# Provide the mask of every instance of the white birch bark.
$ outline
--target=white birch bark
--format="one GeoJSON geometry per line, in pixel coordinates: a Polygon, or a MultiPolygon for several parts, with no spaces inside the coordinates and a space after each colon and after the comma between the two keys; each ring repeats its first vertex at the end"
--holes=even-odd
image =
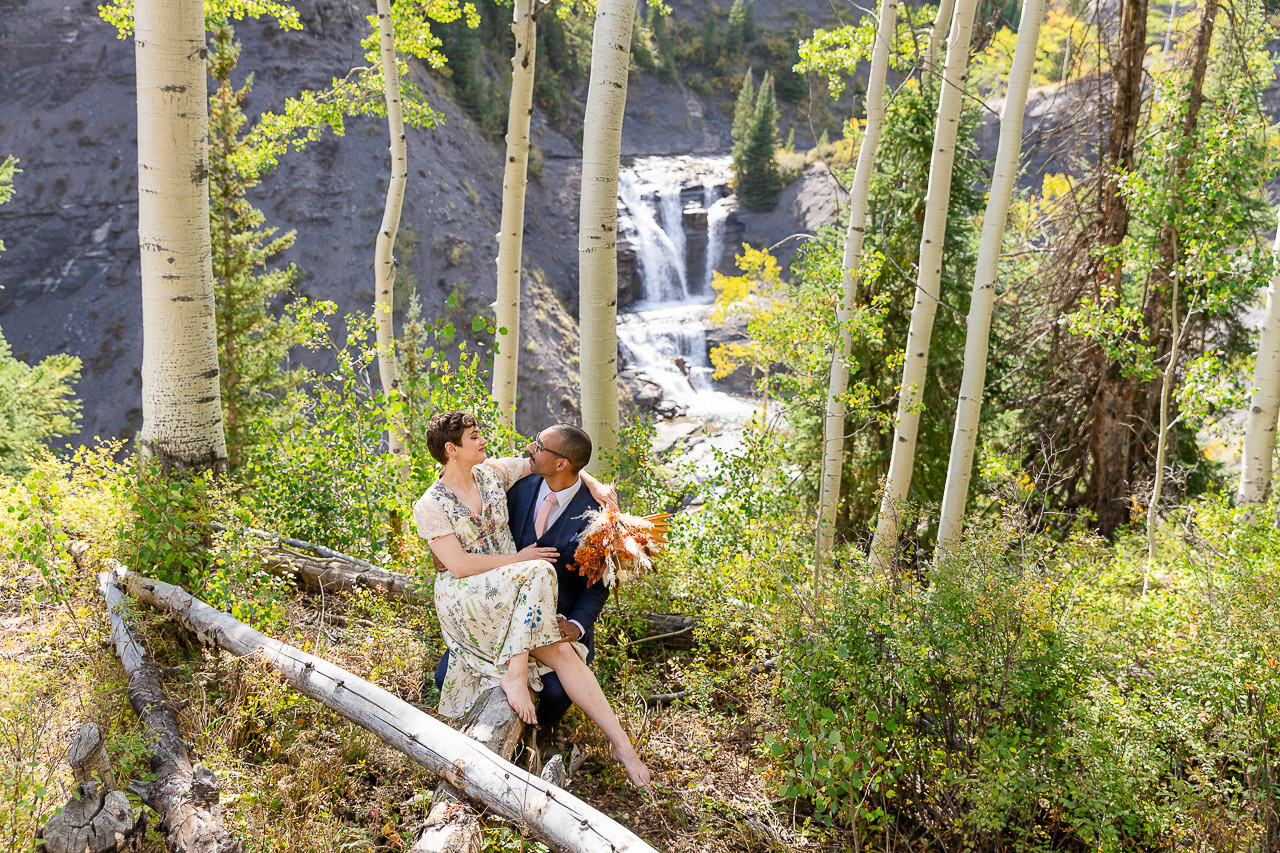
{"type": "Polygon", "coordinates": [[[874,565],[883,569],[891,565],[895,557],[901,524],[900,512],[911,482],[923,389],[926,378],[931,331],[938,301],[947,214],[949,203],[955,144],[962,105],[976,0],[958,0],[952,21],[940,93],[919,257],[919,267],[904,357],[902,377],[890,465],[869,556],[874,565]]]}
{"type": "Polygon", "coordinates": [[[583,157],[579,231],[580,345],[580,390],[583,426],[595,445],[592,467],[601,472],[617,448],[619,419],[617,369],[617,234],[617,185],[635,0],[599,0],[594,24],[590,81],[584,121],[583,157]]]}
{"type": "MultiPolygon", "coordinates": [[[[375,249],[375,317],[379,375],[383,393],[391,404],[400,396],[400,384],[394,349],[394,324],[392,311],[396,270],[393,252],[399,225],[407,177],[407,148],[402,115],[399,69],[389,0],[377,0],[378,31],[390,141],[391,170],[382,221],[377,235],[375,249]]],[[[388,451],[394,456],[403,457],[404,461],[400,468],[401,479],[407,479],[408,471],[406,422],[403,416],[392,413],[389,418],[388,451]]]]}
{"type": "Polygon", "coordinates": [[[978,431],[987,363],[990,326],[999,261],[1009,208],[1018,172],[1022,140],[1023,119],[1044,9],[1044,0],[1023,0],[1021,19],[1000,126],[1000,137],[976,264],[975,277],[968,316],[962,378],[941,509],[937,554],[941,556],[953,551],[961,533],[978,431]]]}
{"type": "Polygon", "coordinates": [[[134,9],[138,128],[139,225],[144,342],[141,375],[143,424],[139,440],[140,450],[173,471],[225,469],[227,452],[222,420],[208,203],[208,125],[203,6],[199,3],[138,0],[134,9]]]}
{"type": "MultiPolygon", "coordinates": [[[[1269,283],[1253,378],[1253,392],[1243,438],[1241,479],[1236,497],[1238,503],[1258,504],[1266,500],[1271,489],[1272,468],[1276,439],[1277,419],[1280,414],[1280,266],[1278,266],[1269,283]]],[[[1280,228],[1278,227],[1272,254],[1280,261],[1280,228]]]]}
{"type": "Polygon", "coordinates": [[[850,195],[850,210],[842,263],[842,297],[837,309],[840,332],[837,351],[832,359],[824,424],[823,460],[818,513],[818,526],[814,567],[819,568],[832,543],[841,485],[844,448],[845,395],[848,385],[848,362],[852,349],[852,336],[848,326],[856,306],[860,262],[866,226],[869,188],[884,121],[884,92],[887,76],[889,50],[895,31],[898,0],[881,0],[878,25],[872,52],[866,100],[866,123],[850,195]]]}
{"type": "Polygon", "coordinates": [[[936,84],[936,76],[940,71],[939,67],[943,49],[942,47],[953,15],[955,0],[939,0],[934,20],[930,29],[929,42],[927,46],[927,70],[932,78],[931,83],[936,84]]]}
{"type": "Polygon", "coordinates": [[[536,19],[534,15],[534,0],[515,0],[511,29],[515,37],[504,174],[503,197],[497,259],[496,316],[498,351],[494,361],[493,394],[500,415],[514,428],[518,378],[520,305],[523,231],[536,51],[536,19]]]}

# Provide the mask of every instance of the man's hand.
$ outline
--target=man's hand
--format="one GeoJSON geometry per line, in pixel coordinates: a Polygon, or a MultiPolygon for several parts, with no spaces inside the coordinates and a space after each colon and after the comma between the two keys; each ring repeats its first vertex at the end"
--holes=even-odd
{"type": "Polygon", "coordinates": [[[577,624],[570,621],[561,615],[557,615],[558,625],[562,639],[572,642],[581,639],[582,633],[577,624]]]}

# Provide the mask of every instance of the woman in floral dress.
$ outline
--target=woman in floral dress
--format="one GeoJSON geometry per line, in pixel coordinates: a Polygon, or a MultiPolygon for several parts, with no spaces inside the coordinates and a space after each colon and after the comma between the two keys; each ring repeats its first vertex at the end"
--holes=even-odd
{"type": "MultiPolygon", "coordinates": [[[[450,412],[433,416],[424,433],[429,451],[445,466],[439,478],[414,505],[414,517],[419,535],[428,540],[438,565],[433,598],[450,655],[439,708],[447,717],[462,717],[485,690],[500,684],[515,712],[529,725],[537,721],[529,688],[541,690],[540,674],[555,670],[568,696],[604,731],[633,785],[647,786],[650,773],[640,760],[586,663],[586,648],[580,643],[562,640],[556,617],[557,578],[551,562],[558,555],[554,549],[533,544],[517,552],[509,526],[505,493],[517,480],[530,473],[530,461],[523,457],[488,460],[478,422],[468,413],[450,412]]],[[[584,472],[583,483],[602,503],[610,500],[612,491],[584,472]]]]}

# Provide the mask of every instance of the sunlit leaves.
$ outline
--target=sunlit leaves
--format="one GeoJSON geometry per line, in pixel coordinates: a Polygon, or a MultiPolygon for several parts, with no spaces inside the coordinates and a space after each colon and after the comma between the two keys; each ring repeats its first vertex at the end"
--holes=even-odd
{"type": "MultiPolygon", "coordinates": [[[[835,29],[815,29],[809,38],[799,42],[799,61],[793,68],[798,73],[810,73],[826,75],[828,88],[832,97],[838,99],[842,94],[848,78],[852,76],[861,63],[869,61],[875,38],[877,23],[873,17],[867,15],[857,25],[848,25],[835,29]]],[[[899,18],[889,58],[890,66],[899,69],[909,68],[916,58],[923,43],[917,32],[927,26],[934,11],[927,6],[899,18]]]]}
{"type": "MultiPolygon", "coordinates": [[[[206,30],[212,30],[223,24],[248,18],[272,17],[284,30],[301,30],[302,25],[296,10],[290,3],[273,0],[204,0],[206,30]]],[[[97,7],[101,18],[117,28],[118,38],[123,39],[132,34],[134,17],[134,0],[112,0],[107,4],[97,7]]]]}

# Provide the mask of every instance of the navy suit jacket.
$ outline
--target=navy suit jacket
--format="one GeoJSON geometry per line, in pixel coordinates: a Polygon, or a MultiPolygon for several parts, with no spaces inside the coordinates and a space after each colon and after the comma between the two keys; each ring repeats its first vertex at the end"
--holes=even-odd
{"type": "Polygon", "coordinates": [[[589,652],[588,661],[594,656],[594,624],[601,612],[608,595],[608,588],[598,582],[587,587],[586,578],[569,568],[586,523],[583,514],[600,508],[584,484],[552,525],[539,537],[535,536],[535,505],[544,478],[531,474],[519,480],[507,493],[509,522],[517,550],[532,544],[556,548],[558,557],[554,564],[558,579],[557,613],[578,622],[584,629],[582,640],[589,652]]]}

